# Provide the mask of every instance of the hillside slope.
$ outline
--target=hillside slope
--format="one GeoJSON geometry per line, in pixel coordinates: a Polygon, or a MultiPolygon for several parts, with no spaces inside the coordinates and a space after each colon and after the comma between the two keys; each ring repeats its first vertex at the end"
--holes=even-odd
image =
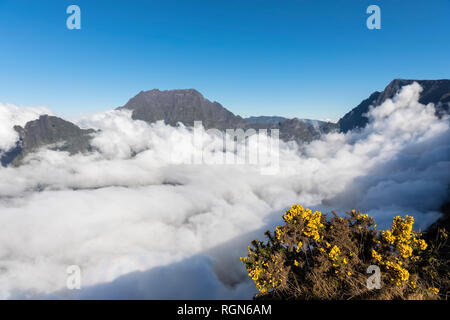
{"type": "Polygon", "coordinates": [[[356,128],[364,128],[368,121],[368,119],[363,115],[368,112],[371,105],[378,106],[388,99],[392,99],[401,87],[417,82],[422,86],[423,90],[420,96],[419,102],[423,104],[434,103],[436,108],[436,111],[439,116],[449,113],[450,103],[450,79],[434,80],[415,80],[395,79],[381,92],[375,91],[368,98],[364,100],[356,107],[342,117],[338,122],[340,131],[345,133],[356,128]]]}

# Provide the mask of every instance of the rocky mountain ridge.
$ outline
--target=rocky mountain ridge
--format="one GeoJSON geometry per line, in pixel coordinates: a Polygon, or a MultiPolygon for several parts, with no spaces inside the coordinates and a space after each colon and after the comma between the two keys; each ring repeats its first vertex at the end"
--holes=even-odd
{"type": "Polygon", "coordinates": [[[369,119],[363,115],[368,112],[370,106],[379,106],[385,101],[394,97],[401,87],[411,84],[415,82],[419,83],[423,89],[420,95],[419,102],[423,104],[434,103],[437,115],[441,116],[449,113],[450,103],[450,79],[432,80],[419,80],[395,79],[394,78],[382,92],[376,91],[371,94],[368,98],[364,100],[356,107],[342,117],[338,122],[340,131],[345,133],[347,131],[365,127],[369,119]]]}
{"type": "MultiPolygon", "coordinates": [[[[369,110],[370,106],[377,106],[395,95],[401,87],[417,81],[423,88],[419,101],[424,104],[432,102],[436,107],[436,112],[438,116],[449,113],[450,103],[450,79],[438,80],[415,80],[395,79],[381,92],[376,91],[345,115],[336,123],[315,120],[295,118],[291,119],[275,116],[265,116],[244,118],[234,114],[215,101],[211,102],[195,89],[161,91],[157,89],[142,91],[128,101],[124,106],[117,108],[119,110],[131,110],[133,119],[145,121],[151,123],[162,120],[167,124],[174,126],[181,122],[187,126],[193,126],[194,121],[201,121],[206,129],[215,128],[220,130],[233,129],[280,129],[280,139],[287,141],[295,141],[300,144],[318,139],[321,135],[336,131],[346,132],[364,127],[368,120],[364,115],[369,110]]],[[[23,128],[19,126],[14,127],[19,136],[16,146],[10,150],[0,151],[0,163],[4,166],[9,164],[18,165],[25,156],[44,146],[57,150],[67,151],[72,154],[79,152],[88,152],[92,150],[90,143],[94,129],[82,129],[72,123],[57,117],[45,115],[34,121],[28,122],[23,128]]]]}

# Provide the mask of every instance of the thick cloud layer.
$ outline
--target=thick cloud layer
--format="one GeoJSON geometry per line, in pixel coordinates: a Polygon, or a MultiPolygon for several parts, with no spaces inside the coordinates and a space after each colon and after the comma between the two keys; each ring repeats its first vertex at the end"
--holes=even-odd
{"type": "MultiPolygon", "coordinates": [[[[450,161],[449,120],[435,118],[433,105],[424,106],[417,102],[421,87],[415,83],[403,89],[399,95],[369,112],[370,123],[363,131],[344,134],[330,134],[306,146],[280,142],[278,174],[262,175],[260,166],[248,164],[192,164],[192,158],[202,153],[208,159],[234,152],[231,148],[224,148],[219,136],[204,134],[200,144],[196,144],[193,129],[133,121],[127,111],[108,111],[79,121],[80,126],[101,129],[92,140],[98,151],[89,154],[69,156],[67,153],[45,150],[30,156],[25,165],[0,169],[0,298],[26,297],[85,298],[250,298],[255,289],[237,258],[245,253],[249,241],[256,237],[262,238],[263,231],[280,222],[283,210],[294,202],[328,211],[333,209],[340,213],[353,208],[359,208],[374,216],[380,225],[388,224],[394,215],[414,214],[419,228],[424,228],[437,218],[440,205],[447,199],[450,179],[450,161]],[[69,291],[65,289],[68,265],[80,265],[82,272],[82,291],[69,291]]],[[[11,123],[1,118],[1,128],[11,123]]],[[[264,167],[269,157],[260,159],[264,167]]]]}

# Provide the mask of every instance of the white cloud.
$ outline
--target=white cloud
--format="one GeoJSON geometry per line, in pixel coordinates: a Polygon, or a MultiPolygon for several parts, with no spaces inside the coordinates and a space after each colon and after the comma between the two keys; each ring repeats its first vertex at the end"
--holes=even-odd
{"type": "MultiPolygon", "coordinates": [[[[282,211],[293,203],[301,203],[315,208],[345,210],[360,208],[374,216],[381,224],[389,222],[393,215],[413,214],[422,228],[436,219],[439,206],[447,199],[450,176],[449,120],[436,119],[433,105],[425,106],[416,102],[421,88],[416,83],[403,89],[396,98],[369,112],[370,124],[359,133],[331,134],[302,148],[290,143],[280,143],[280,172],[273,176],[262,176],[258,167],[247,165],[201,165],[183,164],[190,150],[200,151],[192,141],[192,131],[182,126],[174,128],[160,123],[149,125],[143,122],[131,120],[129,112],[110,111],[81,120],[80,125],[100,129],[92,143],[101,151],[83,156],[45,150],[31,156],[23,166],[0,168],[0,225],[5,226],[0,233],[0,298],[49,296],[86,298],[119,297],[165,298],[174,297],[251,298],[252,285],[239,261],[251,239],[262,236],[265,229],[281,222],[282,211]],[[84,290],[73,294],[64,290],[67,265],[80,264],[84,290]],[[179,272],[188,274],[190,278],[178,278],[179,272]],[[129,276],[120,277],[134,271],[143,271],[129,276]]],[[[220,151],[217,137],[208,137],[211,153],[220,151]]]]}

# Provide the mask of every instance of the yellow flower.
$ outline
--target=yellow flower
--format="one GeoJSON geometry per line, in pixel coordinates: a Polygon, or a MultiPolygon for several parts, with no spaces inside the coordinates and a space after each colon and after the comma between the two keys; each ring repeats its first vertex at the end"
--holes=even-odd
{"type": "Polygon", "coordinates": [[[439,293],[439,289],[438,289],[434,287],[431,287],[427,289],[429,290],[433,293],[437,295],[439,293]]]}
{"type": "Polygon", "coordinates": [[[389,244],[393,244],[395,240],[395,238],[392,234],[391,231],[387,230],[385,231],[383,231],[382,234],[383,239],[389,243],[389,244]]]}
{"type": "Polygon", "coordinates": [[[340,253],[340,250],[335,244],[329,253],[329,258],[334,261],[335,260],[337,259],[340,253]]]}
{"type": "Polygon", "coordinates": [[[297,253],[300,252],[301,248],[303,244],[302,241],[299,241],[298,245],[297,246],[296,251],[297,253]]]}
{"type": "Polygon", "coordinates": [[[294,260],[294,265],[296,266],[300,265],[299,264],[297,260],[294,260]]]}
{"type": "Polygon", "coordinates": [[[392,262],[393,261],[387,261],[385,265],[391,280],[392,281],[398,286],[409,279],[409,273],[407,269],[402,268],[400,264],[392,262]]]}
{"type": "Polygon", "coordinates": [[[351,272],[347,272],[347,275],[350,276],[353,274],[351,272]]]}
{"type": "Polygon", "coordinates": [[[284,214],[283,218],[286,223],[293,223],[295,224],[297,222],[296,219],[298,216],[301,216],[304,210],[302,206],[296,204],[292,206],[290,210],[289,210],[284,214]]]}
{"type": "Polygon", "coordinates": [[[337,246],[333,246],[333,247],[328,255],[329,258],[334,261],[335,260],[336,260],[341,252],[341,251],[337,246]]]}
{"type": "Polygon", "coordinates": [[[275,234],[276,232],[276,237],[279,241],[284,232],[282,227],[278,226],[276,228],[275,234]]]}
{"type": "Polygon", "coordinates": [[[400,216],[396,216],[393,220],[392,231],[392,235],[397,239],[395,240],[404,242],[410,239],[412,235],[412,227],[414,222],[414,218],[410,216],[406,216],[404,220],[400,216]]]}
{"type": "Polygon", "coordinates": [[[321,237],[319,233],[319,228],[321,228],[324,226],[321,222],[321,218],[322,216],[321,212],[317,211],[316,210],[313,214],[310,209],[306,209],[302,214],[302,218],[305,220],[306,224],[304,232],[303,232],[305,236],[309,237],[316,241],[320,241],[321,237]]]}
{"type": "Polygon", "coordinates": [[[357,214],[356,218],[359,220],[363,220],[368,218],[368,214],[362,214],[364,215],[358,214],[357,214]]]}
{"type": "Polygon", "coordinates": [[[408,245],[403,243],[399,243],[397,247],[399,251],[399,253],[403,258],[407,258],[411,256],[412,254],[412,247],[408,245]]]}
{"type": "Polygon", "coordinates": [[[418,241],[418,242],[420,250],[426,250],[427,246],[428,246],[426,242],[424,241],[426,240],[421,239],[419,240],[418,241]]]}

